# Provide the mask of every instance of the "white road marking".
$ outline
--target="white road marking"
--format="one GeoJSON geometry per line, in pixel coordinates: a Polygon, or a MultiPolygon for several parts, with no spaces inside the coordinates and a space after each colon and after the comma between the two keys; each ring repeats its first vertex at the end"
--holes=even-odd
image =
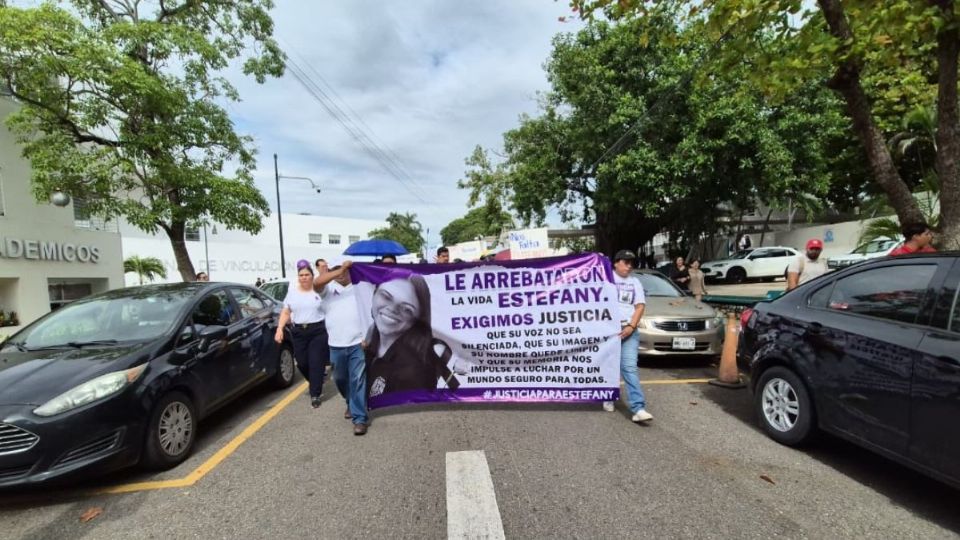
{"type": "Polygon", "coordinates": [[[446,480],[448,539],[505,539],[503,528],[490,471],[483,451],[462,451],[446,453],[446,480]]]}

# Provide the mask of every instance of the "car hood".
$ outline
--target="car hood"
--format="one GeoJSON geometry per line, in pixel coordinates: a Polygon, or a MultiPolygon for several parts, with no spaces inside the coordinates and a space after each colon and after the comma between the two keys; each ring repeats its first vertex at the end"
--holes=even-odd
{"type": "Polygon", "coordinates": [[[713,318],[716,314],[712,307],[691,297],[661,297],[647,296],[644,313],[644,318],[669,318],[700,319],[713,318]]]}
{"type": "Polygon", "coordinates": [[[149,357],[147,345],[141,343],[127,346],[50,349],[21,352],[8,348],[0,353],[0,405],[39,405],[83,383],[103,374],[128,368],[141,363],[149,357]]]}

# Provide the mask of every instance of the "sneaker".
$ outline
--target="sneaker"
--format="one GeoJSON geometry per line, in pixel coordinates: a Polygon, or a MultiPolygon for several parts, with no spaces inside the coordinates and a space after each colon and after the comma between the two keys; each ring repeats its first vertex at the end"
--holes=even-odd
{"type": "Polygon", "coordinates": [[[632,421],[638,423],[647,422],[653,420],[653,415],[648,412],[644,409],[639,409],[632,417],[632,421]]]}
{"type": "Polygon", "coordinates": [[[367,425],[363,423],[357,423],[359,424],[354,424],[354,435],[361,436],[366,434],[367,432],[367,425]]]}
{"type": "Polygon", "coordinates": [[[311,404],[312,408],[319,408],[321,404],[321,396],[316,396],[311,398],[311,404]]]}
{"type": "Polygon", "coordinates": [[[603,410],[607,412],[614,412],[615,408],[615,405],[613,401],[604,401],[603,404],[603,410]]]}

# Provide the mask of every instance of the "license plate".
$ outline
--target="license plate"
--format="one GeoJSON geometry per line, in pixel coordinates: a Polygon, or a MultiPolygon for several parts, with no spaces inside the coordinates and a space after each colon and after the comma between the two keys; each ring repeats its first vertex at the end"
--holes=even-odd
{"type": "Polygon", "coordinates": [[[673,349],[682,350],[695,350],[696,344],[696,339],[692,337],[674,337],[672,347],[673,349]]]}

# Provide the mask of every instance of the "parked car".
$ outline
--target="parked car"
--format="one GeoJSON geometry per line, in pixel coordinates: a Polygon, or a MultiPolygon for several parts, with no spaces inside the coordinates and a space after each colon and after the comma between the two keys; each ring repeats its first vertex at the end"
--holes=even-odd
{"type": "Polygon", "coordinates": [[[644,289],[646,300],[645,310],[638,329],[640,336],[639,355],[718,355],[721,351],[721,345],[724,329],[724,318],[711,307],[686,294],[660,272],[655,270],[634,270],[633,275],[639,279],[644,289]]]}
{"type": "Polygon", "coordinates": [[[849,253],[837,256],[829,257],[827,261],[828,268],[833,269],[843,268],[863,261],[886,256],[894,249],[900,246],[904,242],[886,238],[882,238],[865,243],[850,251],[849,253]]]}
{"type": "Polygon", "coordinates": [[[708,262],[701,265],[701,269],[704,273],[707,280],[724,280],[734,283],[742,283],[749,279],[762,279],[770,282],[779,277],[785,277],[787,268],[792,260],[799,254],[794,248],[779,246],[740,250],[726,259],[708,262]]]}
{"type": "Polygon", "coordinates": [[[261,291],[262,290],[272,298],[280,302],[284,300],[289,289],[290,281],[286,279],[277,279],[265,283],[260,286],[261,291]]]}
{"type": "Polygon", "coordinates": [[[737,358],[750,373],[756,411],[760,425],[771,438],[783,444],[798,445],[810,439],[820,428],[960,488],[960,386],[960,252],[872,260],[817,278],[770,302],[760,303],[747,315],[737,358]]]}
{"type": "Polygon", "coordinates": [[[290,343],[277,344],[273,338],[278,323],[279,305],[257,289],[241,285],[197,282],[146,286],[116,290],[73,302],[39,319],[12,336],[0,347],[0,487],[36,485],[112,470],[140,463],[150,468],[169,468],[187,459],[195,440],[199,421],[255,385],[266,381],[278,387],[288,387],[294,379],[294,361],[290,343]]]}

